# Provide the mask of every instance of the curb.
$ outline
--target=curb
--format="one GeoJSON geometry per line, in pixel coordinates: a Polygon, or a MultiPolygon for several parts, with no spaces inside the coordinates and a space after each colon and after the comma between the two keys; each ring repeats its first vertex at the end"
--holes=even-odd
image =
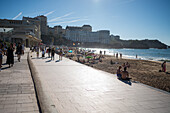
{"type": "Polygon", "coordinates": [[[58,113],[56,108],[55,107],[55,106],[52,101],[52,100],[49,99],[49,95],[46,95],[44,92],[46,91],[43,91],[43,89],[40,78],[38,77],[38,73],[30,57],[29,52],[28,53],[27,59],[30,70],[34,85],[36,95],[38,107],[39,107],[39,112],[42,113],[58,113]]]}

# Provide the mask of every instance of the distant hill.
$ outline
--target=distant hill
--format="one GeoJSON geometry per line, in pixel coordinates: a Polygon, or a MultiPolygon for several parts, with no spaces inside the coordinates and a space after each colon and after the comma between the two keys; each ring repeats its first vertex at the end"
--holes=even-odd
{"type": "Polygon", "coordinates": [[[65,39],[67,38],[59,37],[55,37],[51,35],[43,35],[41,36],[42,42],[43,43],[44,43],[48,45],[54,44],[55,45],[60,45],[73,46],[73,43],[75,43],[74,48],[75,46],[78,47],[78,46],[81,47],[98,48],[125,48],[142,49],[147,49],[152,48],[163,49],[167,49],[168,46],[167,45],[163,43],[158,40],[147,40],[149,39],[141,40],[126,40],[116,39],[112,40],[110,44],[106,44],[94,42],[93,43],[87,42],[82,43],[80,42],[74,42],[70,40],[65,39]],[[81,44],[78,44],[79,43],[81,44]]]}
{"type": "Polygon", "coordinates": [[[113,46],[115,41],[117,45],[117,42],[119,45],[120,43],[123,48],[128,48],[143,49],[155,48],[160,49],[167,49],[167,45],[163,43],[158,40],[151,40],[145,39],[147,40],[121,40],[113,41],[113,46]]]}
{"type": "Polygon", "coordinates": [[[158,40],[149,40],[145,39],[147,40],[114,40],[110,43],[112,44],[108,44],[94,43],[84,43],[80,45],[83,47],[88,47],[103,48],[126,48],[141,49],[147,49],[152,48],[163,49],[167,49],[167,45],[163,43],[158,40]]]}

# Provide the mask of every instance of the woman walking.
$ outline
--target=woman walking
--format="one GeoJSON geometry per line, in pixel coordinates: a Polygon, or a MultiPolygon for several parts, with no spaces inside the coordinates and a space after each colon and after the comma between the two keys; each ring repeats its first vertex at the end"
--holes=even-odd
{"type": "Polygon", "coordinates": [[[22,48],[21,43],[18,43],[18,44],[17,48],[16,53],[18,57],[18,61],[20,62],[22,52],[22,48]]]}
{"type": "Polygon", "coordinates": [[[7,53],[7,62],[6,62],[9,66],[9,67],[13,66],[14,62],[14,56],[13,52],[14,52],[13,44],[11,43],[9,48],[8,46],[7,53]]]}

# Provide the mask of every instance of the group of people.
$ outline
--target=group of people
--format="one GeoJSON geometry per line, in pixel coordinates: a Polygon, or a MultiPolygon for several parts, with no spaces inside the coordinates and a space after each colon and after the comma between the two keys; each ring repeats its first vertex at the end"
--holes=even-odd
{"type": "Polygon", "coordinates": [[[132,78],[129,78],[129,74],[127,70],[127,68],[130,68],[130,64],[127,62],[125,63],[123,63],[123,65],[118,67],[117,71],[117,75],[118,79],[128,80],[132,78]],[[123,66],[124,70],[122,71],[121,69],[123,66]]]}
{"type": "Polygon", "coordinates": [[[62,48],[57,49],[54,47],[50,48],[52,47],[39,47],[35,46],[34,49],[35,50],[31,49],[33,52],[34,50],[37,54],[37,58],[39,58],[39,53],[41,49],[42,53],[42,58],[44,58],[46,53],[48,54],[48,58],[52,57],[51,58],[51,60],[54,60],[55,56],[55,54],[56,52],[59,56],[59,60],[62,60],[63,52],[62,48]]]}
{"type": "MultiPolygon", "coordinates": [[[[119,54],[118,53],[114,53],[114,57],[116,57],[118,59],[119,54]]],[[[121,59],[123,55],[121,54],[123,53],[120,53],[120,57],[121,59]]]]}
{"type": "Polygon", "coordinates": [[[14,45],[16,44],[10,43],[7,47],[6,43],[0,43],[0,70],[1,72],[3,58],[5,54],[7,56],[6,63],[7,65],[8,63],[9,67],[13,66],[14,64],[14,53],[16,47],[16,49],[15,55],[16,54],[17,54],[18,60],[20,63],[21,55],[24,54],[24,45],[21,45],[21,43],[18,43],[17,46],[14,45]]]}

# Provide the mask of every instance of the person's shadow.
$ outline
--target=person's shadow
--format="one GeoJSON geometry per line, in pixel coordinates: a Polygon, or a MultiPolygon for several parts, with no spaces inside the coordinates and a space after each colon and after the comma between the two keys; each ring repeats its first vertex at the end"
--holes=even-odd
{"type": "Polygon", "coordinates": [[[46,63],[53,61],[50,59],[51,60],[47,60],[46,63]]]}
{"type": "Polygon", "coordinates": [[[55,62],[60,62],[60,60],[56,60],[55,62]]]}
{"type": "Polygon", "coordinates": [[[2,65],[7,65],[7,63],[3,63],[2,65]]]}
{"type": "Polygon", "coordinates": [[[122,82],[127,84],[131,86],[132,84],[132,83],[130,79],[126,80],[125,80],[118,78],[118,80],[120,80],[122,82]]]}
{"type": "Polygon", "coordinates": [[[166,72],[166,74],[170,74],[170,72],[166,72]]]}
{"type": "Polygon", "coordinates": [[[1,68],[1,70],[4,70],[9,68],[11,67],[5,67],[1,68]]]}

